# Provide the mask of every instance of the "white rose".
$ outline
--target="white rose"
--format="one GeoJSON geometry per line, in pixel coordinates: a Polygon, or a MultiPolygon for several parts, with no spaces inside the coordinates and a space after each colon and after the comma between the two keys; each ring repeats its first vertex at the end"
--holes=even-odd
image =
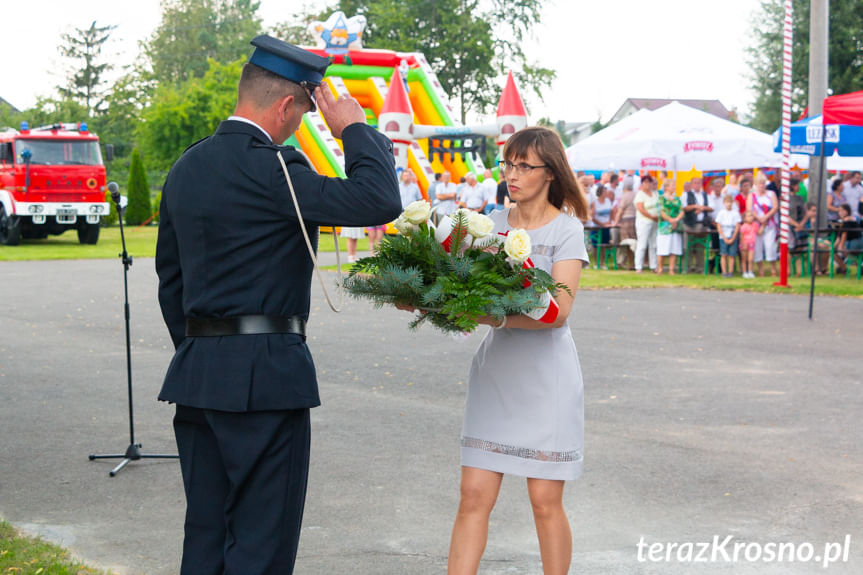
{"type": "Polygon", "coordinates": [[[519,263],[525,262],[531,254],[531,242],[528,233],[522,229],[517,229],[509,232],[504,243],[504,249],[508,256],[519,263]]]}
{"type": "Polygon", "coordinates": [[[403,214],[396,219],[393,223],[393,225],[400,234],[405,235],[412,231],[415,227],[410,221],[406,220],[403,214]]]}
{"type": "Polygon", "coordinates": [[[406,207],[403,212],[401,217],[412,224],[418,225],[426,222],[429,218],[431,211],[431,206],[426,200],[419,200],[413,202],[406,207]]]}
{"type": "Polygon", "coordinates": [[[494,227],[494,222],[488,216],[473,212],[468,221],[467,229],[469,234],[475,238],[479,239],[485,237],[491,233],[494,227]]]}

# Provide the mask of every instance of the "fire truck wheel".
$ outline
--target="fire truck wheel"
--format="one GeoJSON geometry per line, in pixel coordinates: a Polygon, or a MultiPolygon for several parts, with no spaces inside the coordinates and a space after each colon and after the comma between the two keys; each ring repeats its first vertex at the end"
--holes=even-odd
{"type": "Polygon", "coordinates": [[[4,207],[0,204],[0,244],[12,246],[19,244],[21,235],[21,221],[17,216],[11,215],[7,215],[4,207]]]}
{"type": "Polygon", "coordinates": [[[96,244],[98,241],[100,229],[100,224],[83,224],[78,227],[77,232],[80,245],[81,244],[96,244]]]}

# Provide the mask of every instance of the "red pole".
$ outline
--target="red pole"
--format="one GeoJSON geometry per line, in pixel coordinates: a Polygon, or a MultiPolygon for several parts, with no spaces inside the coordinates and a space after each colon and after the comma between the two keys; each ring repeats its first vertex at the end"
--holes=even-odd
{"type": "Polygon", "coordinates": [[[793,33],[792,9],[792,0],[785,0],[783,71],[783,88],[782,127],[782,168],[780,202],[780,280],[773,285],[783,287],[789,287],[788,280],[789,264],[788,260],[789,220],[790,188],[789,172],[790,140],[791,98],[792,37],[793,33]]]}

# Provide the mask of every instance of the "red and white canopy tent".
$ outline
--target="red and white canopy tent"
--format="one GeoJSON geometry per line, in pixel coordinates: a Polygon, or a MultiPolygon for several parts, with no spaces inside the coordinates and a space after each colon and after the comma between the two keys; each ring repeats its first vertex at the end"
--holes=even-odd
{"type": "MultiPolygon", "coordinates": [[[[822,108],[823,126],[840,125],[863,126],[863,91],[824,98],[822,108]]],[[[811,278],[810,295],[809,318],[812,319],[814,296],[815,274],[813,273],[811,278]]],[[[823,187],[818,189],[818,205],[821,207],[823,187]]],[[[817,224],[814,233],[814,244],[817,251],[817,224]]],[[[822,132],[822,138],[821,153],[823,154],[824,147],[823,136],[826,132],[826,127],[822,132]]],[[[823,173],[824,165],[822,156],[821,169],[823,173]]],[[[823,174],[819,181],[823,181],[823,174]]]]}
{"type": "Polygon", "coordinates": [[[863,91],[857,91],[852,93],[828,97],[824,100],[822,112],[824,124],[844,124],[856,126],[863,126],[863,91]]]}

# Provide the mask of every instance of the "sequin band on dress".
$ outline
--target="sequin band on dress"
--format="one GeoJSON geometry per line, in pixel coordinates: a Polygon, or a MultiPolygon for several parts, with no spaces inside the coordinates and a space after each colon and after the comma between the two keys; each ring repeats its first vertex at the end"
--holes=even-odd
{"type": "Polygon", "coordinates": [[[543,451],[534,449],[503,444],[475,438],[466,437],[462,437],[461,442],[462,447],[472,448],[490,452],[527,459],[552,462],[573,462],[582,460],[582,455],[581,450],[566,451],[562,452],[550,451],[543,451]]]}

